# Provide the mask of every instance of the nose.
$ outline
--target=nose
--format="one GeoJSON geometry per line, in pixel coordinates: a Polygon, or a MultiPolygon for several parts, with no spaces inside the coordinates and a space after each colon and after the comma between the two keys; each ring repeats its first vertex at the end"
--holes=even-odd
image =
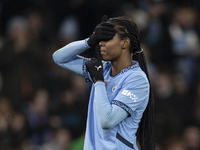
{"type": "Polygon", "coordinates": [[[100,47],[105,46],[105,41],[100,41],[99,44],[100,47]]]}

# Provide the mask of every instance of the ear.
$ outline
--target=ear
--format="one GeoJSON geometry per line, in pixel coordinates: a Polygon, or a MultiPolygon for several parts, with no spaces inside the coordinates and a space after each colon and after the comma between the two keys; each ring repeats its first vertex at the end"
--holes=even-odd
{"type": "Polygon", "coordinates": [[[122,49],[126,49],[129,48],[130,44],[130,39],[128,37],[126,38],[121,41],[121,45],[122,49]]]}

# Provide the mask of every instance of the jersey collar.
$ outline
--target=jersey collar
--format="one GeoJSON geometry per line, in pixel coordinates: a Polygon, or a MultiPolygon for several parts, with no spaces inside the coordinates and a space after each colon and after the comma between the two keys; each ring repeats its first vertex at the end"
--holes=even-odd
{"type": "Polygon", "coordinates": [[[111,67],[110,70],[110,74],[111,77],[115,77],[120,75],[126,72],[131,69],[139,67],[139,63],[138,62],[133,60],[132,63],[133,65],[130,66],[121,70],[119,73],[114,76],[111,75],[112,74],[111,67]]]}

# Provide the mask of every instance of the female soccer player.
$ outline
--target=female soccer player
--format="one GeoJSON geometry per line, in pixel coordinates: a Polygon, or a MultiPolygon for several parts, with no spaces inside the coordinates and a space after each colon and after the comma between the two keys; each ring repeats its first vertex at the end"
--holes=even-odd
{"type": "Polygon", "coordinates": [[[54,52],[53,57],[55,63],[84,77],[89,81],[93,82],[89,101],[86,132],[85,135],[84,150],[138,150],[136,143],[137,140],[136,135],[138,135],[138,141],[140,141],[140,146],[142,150],[154,150],[154,139],[152,122],[153,118],[153,103],[151,97],[150,86],[143,52],[140,46],[139,33],[136,25],[133,21],[126,17],[114,17],[116,18],[104,19],[101,23],[97,25],[92,35],[88,39],[73,42],[54,52]],[[79,56],[79,54],[90,48],[94,47],[98,46],[101,54],[101,59],[97,58],[87,58],[79,56]]]}

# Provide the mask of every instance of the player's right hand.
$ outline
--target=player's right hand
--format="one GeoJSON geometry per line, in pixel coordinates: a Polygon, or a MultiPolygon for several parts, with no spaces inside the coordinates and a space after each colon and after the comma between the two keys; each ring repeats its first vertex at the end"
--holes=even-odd
{"type": "Polygon", "coordinates": [[[92,80],[95,84],[97,81],[102,81],[102,82],[104,81],[103,72],[103,65],[101,60],[100,59],[92,58],[91,59],[91,60],[87,62],[86,61],[86,66],[87,70],[90,74],[92,80]]]}

